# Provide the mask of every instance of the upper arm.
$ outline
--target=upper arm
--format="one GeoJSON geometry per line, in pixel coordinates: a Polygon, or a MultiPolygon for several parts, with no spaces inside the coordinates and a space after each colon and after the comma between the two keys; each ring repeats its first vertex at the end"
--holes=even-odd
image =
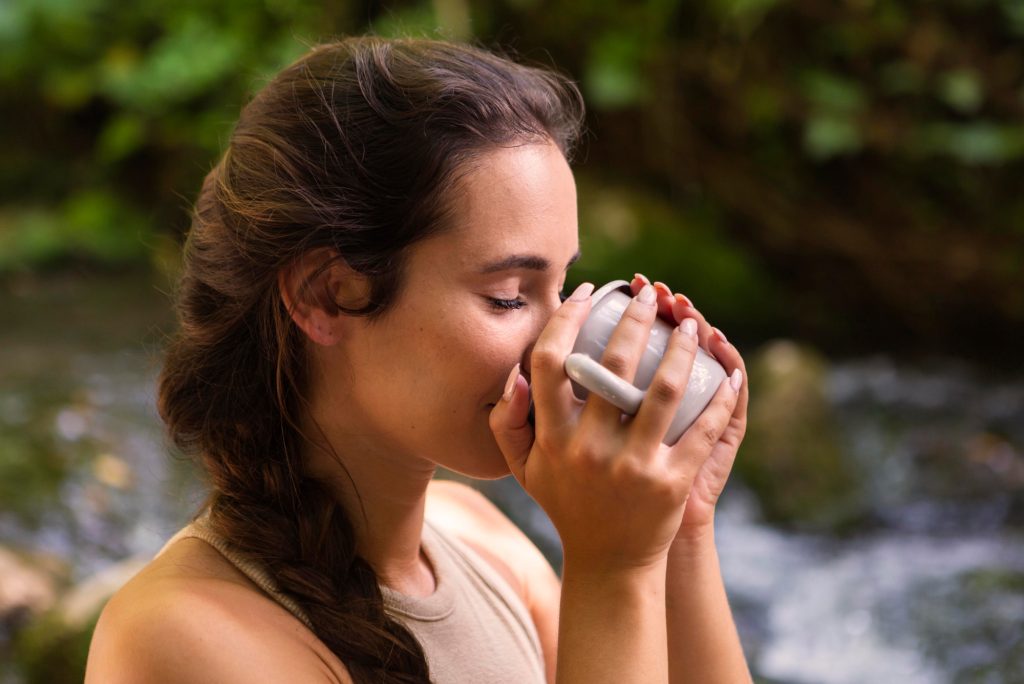
{"type": "Polygon", "coordinates": [[[298,621],[269,624],[259,607],[253,611],[237,610],[245,605],[245,599],[236,602],[230,595],[232,588],[181,585],[165,586],[151,582],[145,593],[131,589],[123,590],[110,601],[102,613],[93,636],[87,664],[86,683],[125,684],[139,682],[170,684],[193,682],[243,683],[292,681],[315,682],[350,682],[347,671],[338,663],[328,663],[299,632],[306,629],[298,621]]]}
{"type": "Polygon", "coordinates": [[[436,480],[431,483],[427,503],[428,515],[490,562],[500,574],[506,577],[523,600],[536,627],[541,644],[548,681],[554,682],[557,645],[559,604],[561,591],[560,581],[547,560],[528,537],[490,501],[479,492],[465,485],[450,481],[436,480]]]}

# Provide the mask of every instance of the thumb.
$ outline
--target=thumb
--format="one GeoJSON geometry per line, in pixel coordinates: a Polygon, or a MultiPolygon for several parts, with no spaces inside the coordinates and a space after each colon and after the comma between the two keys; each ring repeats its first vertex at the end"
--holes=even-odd
{"type": "Polygon", "coordinates": [[[534,440],[534,431],[528,420],[530,401],[530,389],[526,380],[521,376],[519,363],[512,370],[507,381],[503,396],[491,411],[489,418],[489,425],[497,443],[512,473],[521,484],[524,482],[526,461],[534,440]]]}

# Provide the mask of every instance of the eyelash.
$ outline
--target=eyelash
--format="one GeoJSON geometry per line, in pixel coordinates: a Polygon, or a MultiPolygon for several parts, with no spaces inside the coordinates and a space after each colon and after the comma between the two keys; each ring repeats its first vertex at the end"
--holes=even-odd
{"type": "MultiPolygon", "coordinates": [[[[493,308],[500,311],[519,310],[525,306],[526,302],[519,298],[513,299],[488,298],[493,308]]],[[[561,292],[559,292],[559,298],[563,303],[567,297],[561,292]]]]}
{"type": "Polygon", "coordinates": [[[493,308],[500,311],[515,310],[521,309],[526,303],[520,299],[508,299],[488,298],[493,308]]]}

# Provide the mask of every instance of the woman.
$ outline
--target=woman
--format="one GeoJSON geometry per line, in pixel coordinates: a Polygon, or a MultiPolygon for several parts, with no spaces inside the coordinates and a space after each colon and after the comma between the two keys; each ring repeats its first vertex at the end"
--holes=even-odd
{"type": "Polygon", "coordinates": [[[741,357],[683,298],[636,278],[634,299],[608,347],[603,364],[629,379],[655,316],[681,321],[641,411],[630,421],[598,397],[576,401],[561,365],[589,308],[590,284],[559,301],[567,269],[579,257],[574,182],[567,162],[583,116],[575,86],[554,73],[520,66],[478,49],[433,41],[354,38],[316,48],[277,76],[245,107],[221,162],[208,174],[197,202],[178,297],[180,326],[159,381],[159,410],[178,446],[204,463],[212,491],[205,511],[109,602],[94,633],[87,682],[460,682],[660,682],[733,682],[750,680],[721,583],[713,537],[713,512],[744,431],[746,403],[741,357]],[[565,562],[561,585],[537,549],[493,505],[469,488],[430,480],[438,465],[481,479],[512,474],[549,514],[562,538],[565,562]],[[671,448],[661,442],[699,343],[733,373],[694,426],[671,448]]]}

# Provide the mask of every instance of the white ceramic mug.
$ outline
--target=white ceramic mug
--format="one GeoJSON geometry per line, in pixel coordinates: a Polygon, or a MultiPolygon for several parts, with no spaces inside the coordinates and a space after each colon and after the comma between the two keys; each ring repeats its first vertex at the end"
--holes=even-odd
{"type": "MultiPolygon", "coordinates": [[[[673,326],[659,317],[655,320],[633,382],[629,383],[605,368],[599,363],[612,332],[620,320],[625,309],[633,297],[628,281],[618,280],[607,283],[593,293],[591,311],[580,331],[571,354],[567,358],[565,364],[566,373],[571,378],[575,395],[583,401],[591,391],[607,400],[628,415],[635,415],[665,351],[673,326]]],[[[663,440],[668,445],[674,444],[706,407],[727,375],[723,367],[702,349],[698,348],[685,394],[663,440]]]]}

